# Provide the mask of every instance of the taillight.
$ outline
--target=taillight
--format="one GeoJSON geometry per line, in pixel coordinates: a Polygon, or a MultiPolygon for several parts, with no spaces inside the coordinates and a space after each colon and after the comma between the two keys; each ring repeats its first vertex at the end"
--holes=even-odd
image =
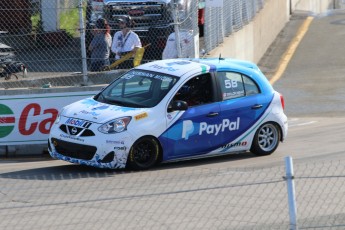
{"type": "Polygon", "coordinates": [[[281,104],[284,111],[285,108],[285,103],[283,95],[280,94],[280,95],[281,104]]]}

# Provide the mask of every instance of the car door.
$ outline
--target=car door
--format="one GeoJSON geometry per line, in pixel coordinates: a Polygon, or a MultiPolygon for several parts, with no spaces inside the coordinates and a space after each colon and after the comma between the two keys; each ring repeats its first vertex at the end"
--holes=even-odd
{"type": "Polygon", "coordinates": [[[219,82],[222,93],[222,101],[220,105],[221,113],[221,120],[222,126],[221,131],[223,143],[223,151],[228,150],[232,147],[240,145],[244,146],[248,144],[246,141],[235,143],[229,144],[252,127],[264,113],[269,103],[267,100],[267,96],[262,95],[258,86],[253,79],[240,73],[232,72],[219,72],[217,78],[219,82]]]}
{"type": "Polygon", "coordinates": [[[165,136],[168,140],[168,148],[164,149],[165,160],[183,157],[191,157],[207,153],[213,150],[221,144],[221,140],[219,131],[217,127],[221,119],[219,102],[215,102],[216,98],[214,87],[214,78],[209,74],[202,74],[191,79],[183,85],[180,88],[172,100],[186,101],[189,105],[187,111],[173,111],[167,113],[169,129],[166,131],[165,136]],[[190,98],[194,96],[197,98],[190,98]]]}

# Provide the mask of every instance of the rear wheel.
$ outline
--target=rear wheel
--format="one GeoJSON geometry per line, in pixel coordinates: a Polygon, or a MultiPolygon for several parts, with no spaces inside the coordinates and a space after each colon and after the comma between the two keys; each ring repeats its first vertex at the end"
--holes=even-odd
{"type": "Polygon", "coordinates": [[[281,133],[279,128],[276,124],[272,123],[265,123],[258,129],[254,137],[253,143],[250,151],[256,155],[260,156],[269,155],[274,152],[277,148],[279,144],[281,133]]]}
{"type": "Polygon", "coordinates": [[[157,163],[159,155],[159,146],[158,142],[155,138],[151,137],[143,137],[136,141],[131,148],[129,154],[128,165],[130,168],[138,170],[147,169],[151,167],[157,163]]]}

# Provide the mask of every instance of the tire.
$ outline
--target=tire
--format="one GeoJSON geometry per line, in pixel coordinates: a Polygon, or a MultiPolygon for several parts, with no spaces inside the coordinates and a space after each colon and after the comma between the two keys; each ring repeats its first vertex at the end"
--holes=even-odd
{"type": "Polygon", "coordinates": [[[131,148],[129,153],[128,164],[129,167],[136,170],[144,170],[149,168],[153,166],[157,163],[160,152],[160,148],[158,142],[155,138],[151,137],[142,137],[133,144],[131,148]]]}
{"type": "Polygon", "coordinates": [[[260,128],[256,131],[250,151],[254,154],[259,156],[263,156],[272,154],[277,148],[279,144],[281,137],[281,132],[279,128],[276,124],[272,123],[268,122],[270,123],[266,123],[259,127],[260,128]]]}

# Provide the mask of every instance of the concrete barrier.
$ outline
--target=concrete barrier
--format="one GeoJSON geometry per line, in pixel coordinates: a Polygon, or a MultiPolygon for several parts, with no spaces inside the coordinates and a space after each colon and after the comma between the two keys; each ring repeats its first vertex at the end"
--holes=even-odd
{"type": "Polygon", "coordinates": [[[209,53],[209,56],[214,57],[218,57],[220,53],[222,57],[230,57],[252,61],[257,63],[265,53],[268,48],[272,43],[288,21],[290,16],[289,0],[266,0],[264,6],[250,23],[248,24],[242,29],[226,38],[223,43],[209,53]]]}

